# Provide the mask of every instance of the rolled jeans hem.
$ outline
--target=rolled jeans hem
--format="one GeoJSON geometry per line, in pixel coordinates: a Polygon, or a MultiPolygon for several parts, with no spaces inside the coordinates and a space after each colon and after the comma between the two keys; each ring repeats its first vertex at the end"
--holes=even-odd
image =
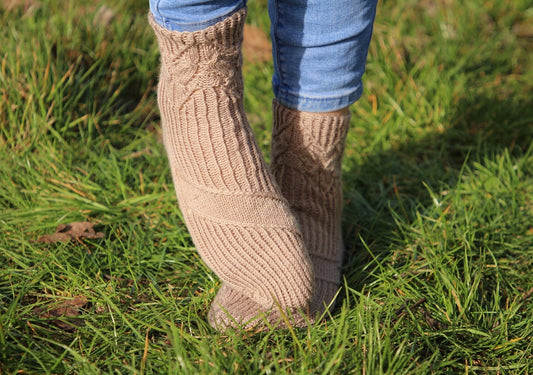
{"type": "Polygon", "coordinates": [[[156,2],[150,2],[150,9],[155,21],[162,27],[171,31],[184,32],[193,32],[203,30],[224,20],[239,11],[247,5],[247,0],[240,0],[235,3],[235,7],[213,18],[201,22],[189,23],[181,23],[166,17],[158,10],[156,2]]]}
{"type": "Polygon", "coordinates": [[[309,97],[295,94],[285,90],[278,90],[275,95],[277,101],[287,107],[293,109],[306,112],[318,113],[323,112],[331,112],[345,108],[356,102],[363,95],[363,85],[361,81],[352,92],[338,96],[332,97],[309,97]]]}

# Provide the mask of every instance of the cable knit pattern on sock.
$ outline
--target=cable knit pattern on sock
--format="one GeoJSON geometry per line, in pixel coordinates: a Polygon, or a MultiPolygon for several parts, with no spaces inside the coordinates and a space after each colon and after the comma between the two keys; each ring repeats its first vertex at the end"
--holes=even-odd
{"type": "Polygon", "coordinates": [[[344,250],[341,228],[342,194],[341,173],[341,161],[350,120],[350,114],[306,113],[287,108],[274,101],[273,107],[274,117],[274,124],[272,140],[272,158],[271,169],[283,192],[300,224],[305,243],[310,255],[315,275],[315,290],[310,310],[320,312],[324,311],[324,304],[329,305],[337,292],[340,284],[341,266],[344,250]]]}
{"type": "MultiPolygon", "coordinates": [[[[224,283],[253,302],[254,307],[265,311],[275,305],[274,300],[283,308],[307,308],[312,291],[313,278],[311,265],[296,221],[265,163],[246,118],[243,107],[243,85],[241,71],[242,30],[246,13],[245,9],[202,31],[181,33],[169,31],[161,27],[150,16],[150,23],[156,33],[161,53],[161,74],[158,89],[158,102],[162,120],[163,138],[169,160],[179,204],[194,242],[202,258],[224,283]]],[[[239,300],[232,300],[230,314],[238,321],[242,316],[249,314],[250,306],[239,300]]],[[[216,322],[224,321],[218,310],[209,316],[213,325],[222,326],[216,322]]]]}
{"type": "MultiPolygon", "coordinates": [[[[350,114],[305,113],[287,108],[274,101],[273,107],[274,117],[272,144],[272,160],[271,169],[275,177],[300,224],[306,246],[312,261],[315,277],[315,288],[309,309],[303,312],[307,314],[307,319],[296,312],[292,316],[291,325],[303,327],[324,312],[326,306],[333,306],[333,300],[340,286],[341,268],[344,250],[341,228],[342,198],[341,171],[341,162],[350,121],[350,114]]],[[[231,301],[246,300],[245,296],[227,286],[223,286],[217,296],[219,308],[231,306],[231,301]]],[[[243,315],[243,322],[247,322],[250,327],[257,323],[260,318],[251,309],[243,315]]],[[[272,324],[284,323],[279,313],[274,311],[265,318],[272,324]]],[[[254,303],[249,300],[248,307],[254,303]]]]}

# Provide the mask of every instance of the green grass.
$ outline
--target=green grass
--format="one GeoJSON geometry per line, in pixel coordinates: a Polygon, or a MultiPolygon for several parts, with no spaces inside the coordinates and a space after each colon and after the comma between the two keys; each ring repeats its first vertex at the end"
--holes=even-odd
{"type": "MultiPolygon", "coordinates": [[[[147,25],[145,0],[105,2],[116,16],[108,25],[95,17],[104,1],[39,1],[0,2],[0,319],[0,373],[145,374],[161,373],[442,374],[531,374],[533,370],[533,9],[529,1],[381,1],[365,77],[365,96],[352,107],[354,116],[343,165],[345,202],[343,222],[348,252],[344,268],[345,286],[332,317],[305,330],[252,333],[213,331],[206,322],[206,313],[220,283],[198,257],[177,206],[166,158],[160,139],[155,90],[158,74],[158,53],[153,34],[147,25]],[[54,232],[57,225],[77,221],[91,221],[105,238],[48,244],[35,241],[42,235],[54,232]]],[[[246,70],[246,106],[260,145],[268,158],[272,64],[250,64],[246,70]]],[[[265,1],[251,1],[249,22],[268,29],[265,1]]]]}

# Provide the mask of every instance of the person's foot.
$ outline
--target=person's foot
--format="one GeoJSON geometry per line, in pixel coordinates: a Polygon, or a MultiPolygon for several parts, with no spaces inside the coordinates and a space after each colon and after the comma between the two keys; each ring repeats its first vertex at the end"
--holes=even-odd
{"type": "Polygon", "coordinates": [[[271,170],[300,225],[305,245],[309,252],[315,276],[315,288],[310,309],[314,313],[322,313],[327,306],[333,306],[333,301],[339,289],[341,280],[341,268],[344,251],[341,223],[342,204],[341,162],[344,151],[345,141],[350,122],[350,113],[348,109],[327,113],[316,113],[302,112],[288,108],[275,101],[273,107],[274,119],[272,141],[272,155],[271,170]]]}
{"type": "MultiPolygon", "coordinates": [[[[181,211],[194,242],[203,260],[223,281],[247,300],[232,294],[224,298],[228,313],[239,321],[255,309],[255,315],[279,305],[283,309],[307,309],[312,294],[313,282],[312,267],[296,220],[268,168],[256,143],[244,112],[241,61],[242,32],[246,11],[242,10],[204,30],[193,32],[175,32],[162,28],[150,16],[150,22],[158,39],[162,62],[158,93],[158,103],[161,114],[163,138],[181,211]]],[[[211,318],[212,323],[222,319],[220,310],[214,309],[211,318]]]]}
{"type": "Polygon", "coordinates": [[[223,283],[220,288],[211,306],[208,316],[208,320],[212,326],[222,330],[228,327],[264,330],[270,327],[275,328],[285,328],[289,325],[300,328],[314,322],[314,319],[310,316],[308,307],[305,310],[296,308],[283,310],[280,310],[280,306],[275,305],[268,309],[258,304],[246,296],[232,288],[230,285],[223,283]]]}
{"type": "MultiPolygon", "coordinates": [[[[349,110],[322,114],[304,113],[287,108],[274,101],[274,126],[272,142],[272,160],[271,169],[274,175],[300,224],[305,244],[310,253],[315,275],[315,287],[312,300],[308,310],[293,311],[292,317],[289,321],[291,325],[300,327],[313,322],[328,308],[333,309],[334,299],[339,290],[341,275],[341,267],[344,250],[341,228],[342,194],[341,175],[341,161],[350,120],[349,110]]],[[[229,285],[223,284],[220,289],[211,308],[208,318],[218,317],[214,324],[222,325],[239,323],[246,327],[252,327],[263,319],[274,325],[285,326],[285,321],[279,312],[274,309],[267,314],[258,317],[253,308],[241,314],[242,320],[235,322],[225,312],[234,310],[231,303],[248,299],[233,289],[229,285]]],[[[250,306],[253,302],[248,300],[241,305],[250,306]]]]}

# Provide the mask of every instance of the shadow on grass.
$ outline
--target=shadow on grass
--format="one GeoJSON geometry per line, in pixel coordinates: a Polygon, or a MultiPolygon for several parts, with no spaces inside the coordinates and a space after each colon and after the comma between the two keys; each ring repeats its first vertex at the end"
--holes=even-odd
{"type": "Polygon", "coordinates": [[[433,133],[421,139],[412,141],[390,150],[369,155],[358,165],[347,160],[350,169],[343,176],[345,200],[343,223],[347,250],[343,272],[350,287],[360,291],[372,278],[373,271],[379,266],[372,260],[385,258],[394,251],[399,230],[394,215],[400,216],[402,222],[409,223],[416,219],[417,213],[433,204],[428,189],[439,192],[453,188],[458,184],[462,169],[474,163],[492,159],[505,151],[516,158],[523,154],[533,145],[533,101],[529,98],[510,96],[504,99],[482,94],[464,98],[456,106],[448,121],[449,126],[443,133],[433,133]]]}

